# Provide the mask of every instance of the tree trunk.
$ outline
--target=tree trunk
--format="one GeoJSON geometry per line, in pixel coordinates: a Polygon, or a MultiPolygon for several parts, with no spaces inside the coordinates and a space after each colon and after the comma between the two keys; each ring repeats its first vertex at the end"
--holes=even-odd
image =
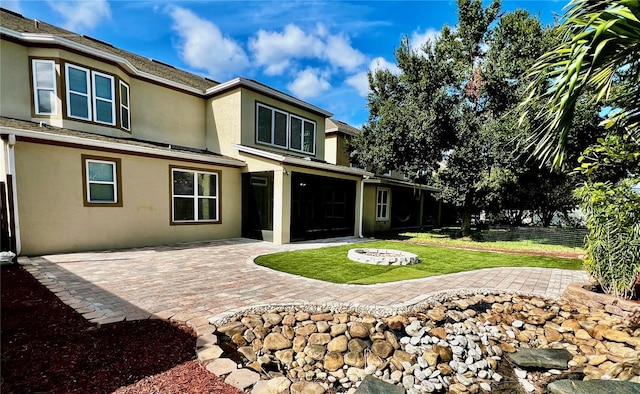
{"type": "Polygon", "coordinates": [[[461,227],[461,231],[463,236],[469,236],[471,233],[471,217],[472,215],[471,208],[467,203],[462,209],[461,227]]]}

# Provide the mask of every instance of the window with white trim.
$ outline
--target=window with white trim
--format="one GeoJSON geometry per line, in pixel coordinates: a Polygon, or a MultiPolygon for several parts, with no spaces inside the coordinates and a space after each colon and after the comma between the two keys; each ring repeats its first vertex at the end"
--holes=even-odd
{"type": "Polygon", "coordinates": [[[172,198],[172,222],[177,223],[214,222],[219,222],[219,174],[215,172],[200,171],[176,168],[171,168],[172,198]]]}
{"type": "MultiPolygon", "coordinates": [[[[67,113],[68,118],[84,120],[112,126],[116,126],[116,101],[115,78],[110,75],[68,63],[65,66],[66,97],[67,113]]],[[[120,82],[120,94],[121,106],[120,110],[121,121],[124,129],[129,130],[130,117],[129,108],[129,86],[120,82]]]]}
{"type": "Polygon", "coordinates": [[[316,124],[315,122],[257,102],[256,113],[256,139],[257,143],[270,145],[304,153],[315,154],[315,144],[316,124]]]}
{"type": "Polygon", "coordinates": [[[120,109],[121,127],[126,130],[130,130],[130,110],[129,91],[129,87],[125,82],[119,81],[120,101],[120,109]]]}
{"type": "Polygon", "coordinates": [[[376,217],[376,221],[388,221],[390,216],[389,207],[389,202],[390,190],[387,188],[378,188],[377,191],[376,217]]]}
{"type": "Polygon", "coordinates": [[[91,114],[90,81],[90,70],[70,64],[65,64],[66,86],[67,117],[90,121],[92,119],[91,114]]]}
{"type": "Polygon", "coordinates": [[[53,115],[57,114],[57,91],[55,62],[52,60],[44,60],[34,59],[32,62],[33,88],[35,109],[35,114],[40,115],[53,115]]]}
{"type": "Polygon", "coordinates": [[[110,125],[115,125],[115,104],[114,79],[112,76],[97,72],[92,71],[92,91],[94,111],[93,110],[94,115],[93,120],[98,123],[102,123],[110,125]]]}
{"type": "Polygon", "coordinates": [[[292,114],[290,116],[290,149],[313,154],[315,149],[315,123],[292,114]]]}
{"type": "Polygon", "coordinates": [[[119,172],[119,159],[110,160],[106,158],[101,158],[87,157],[83,156],[83,160],[85,187],[85,203],[89,205],[94,205],[111,204],[109,205],[121,204],[119,198],[120,194],[118,170],[119,172]]]}
{"type": "Polygon", "coordinates": [[[287,140],[287,133],[288,135],[287,124],[288,114],[285,112],[259,104],[258,104],[257,127],[257,138],[259,142],[286,148],[288,147],[287,140]]]}

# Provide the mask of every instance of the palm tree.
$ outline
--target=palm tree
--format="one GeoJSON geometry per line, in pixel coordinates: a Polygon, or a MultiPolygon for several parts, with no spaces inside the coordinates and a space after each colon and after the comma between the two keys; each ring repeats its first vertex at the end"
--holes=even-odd
{"type": "Polygon", "coordinates": [[[521,121],[531,118],[533,132],[527,141],[535,156],[558,169],[564,160],[567,139],[577,101],[584,97],[606,104],[611,111],[603,125],[607,127],[617,126],[635,142],[640,136],[640,0],[571,0],[560,29],[560,44],[554,49],[541,57],[530,72],[529,96],[521,105],[522,113],[521,121]],[[540,100],[544,103],[541,111],[532,114],[533,103],[540,100]]]}

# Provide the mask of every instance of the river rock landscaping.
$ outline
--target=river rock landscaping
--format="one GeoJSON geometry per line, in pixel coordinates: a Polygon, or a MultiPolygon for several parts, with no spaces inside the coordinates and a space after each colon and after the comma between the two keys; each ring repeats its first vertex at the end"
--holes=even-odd
{"type": "Polygon", "coordinates": [[[219,375],[228,375],[226,381],[241,389],[253,389],[252,393],[351,393],[390,392],[423,393],[533,392],[580,393],[580,385],[562,383],[567,379],[598,382],[592,384],[609,392],[640,393],[640,310],[627,319],[602,311],[593,311],[583,304],[561,300],[552,300],[526,295],[497,294],[482,292],[443,294],[428,302],[399,311],[350,309],[346,307],[298,307],[290,306],[258,308],[228,316],[216,322],[214,333],[199,338],[198,358],[207,365],[207,369],[219,375]],[[240,370],[244,375],[239,383],[240,370]],[[614,388],[604,389],[610,383],[614,388]]]}

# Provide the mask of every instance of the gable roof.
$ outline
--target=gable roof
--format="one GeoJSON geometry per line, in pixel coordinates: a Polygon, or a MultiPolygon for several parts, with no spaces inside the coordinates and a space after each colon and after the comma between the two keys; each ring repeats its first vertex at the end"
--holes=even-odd
{"type": "Polygon", "coordinates": [[[326,120],[325,133],[327,134],[338,133],[342,133],[347,135],[354,136],[360,134],[361,130],[346,123],[332,118],[326,120]]]}

